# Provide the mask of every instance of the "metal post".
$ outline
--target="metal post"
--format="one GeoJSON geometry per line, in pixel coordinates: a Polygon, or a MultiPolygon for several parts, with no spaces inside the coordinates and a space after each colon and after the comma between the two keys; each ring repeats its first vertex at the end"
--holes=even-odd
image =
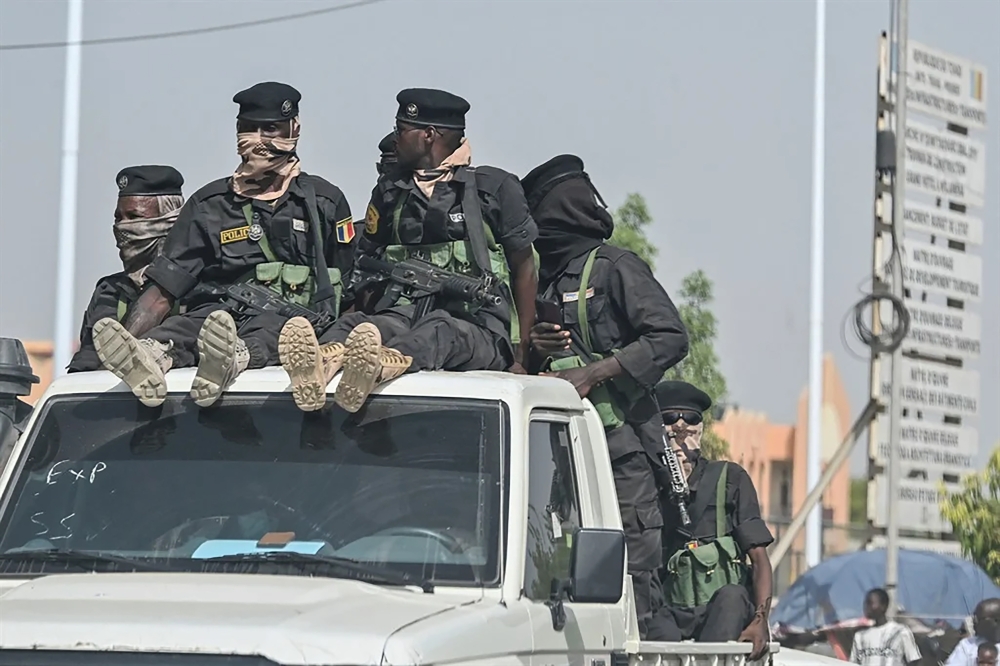
{"type": "MultiPolygon", "coordinates": [[[[824,226],[825,144],[825,0],[817,0],[815,50],[812,207],[812,230],[810,330],[807,461],[807,486],[811,492],[818,485],[821,474],[822,441],[823,358],[824,226]]],[[[806,532],[806,565],[812,568],[822,560],[822,504],[818,504],[809,516],[806,532]]]]}
{"type": "Polygon", "coordinates": [[[83,18],[83,0],[68,0],[67,39],[65,66],[60,216],[59,222],[55,325],[53,345],[53,377],[61,376],[70,361],[74,344],[75,251],[80,98],[82,22],[83,18]]]}
{"type": "MultiPolygon", "coordinates": [[[[894,127],[896,138],[896,158],[892,197],[893,211],[892,219],[894,251],[896,263],[893,269],[892,292],[898,298],[903,299],[903,249],[897,245],[902,241],[906,174],[905,167],[906,89],[908,0],[898,0],[896,18],[898,25],[896,33],[896,73],[894,107],[894,127]]],[[[902,366],[903,358],[901,345],[893,352],[891,392],[889,446],[889,465],[887,483],[889,496],[881,499],[887,502],[886,565],[886,575],[885,588],[889,596],[888,618],[895,618],[897,606],[898,560],[898,507],[897,496],[900,479],[901,402],[902,366]]]]}

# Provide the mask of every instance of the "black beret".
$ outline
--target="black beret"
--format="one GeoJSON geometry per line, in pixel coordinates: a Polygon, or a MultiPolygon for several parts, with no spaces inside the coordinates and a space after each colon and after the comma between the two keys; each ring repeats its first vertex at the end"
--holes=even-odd
{"type": "Polygon", "coordinates": [[[276,82],[262,82],[238,93],[233,97],[233,101],[240,106],[237,118],[257,122],[274,122],[288,120],[298,115],[299,111],[298,104],[302,96],[296,89],[289,85],[276,82]]]}
{"type": "Polygon", "coordinates": [[[656,385],[655,392],[658,404],[661,412],[672,410],[689,410],[704,413],[711,407],[712,401],[709,395],[689,383],[677,381],[663,381],[656,385]]]}
{"type": "Polygon", "coordinates": [[[570,178],[587,178],[582,159],[574,155],[564,154],[553,158],[533,169],[521,180],[522,187],[530,208],[532,208],[543,199],[548,192],[558,184],[570,178]]]}
{"type": "Polygon", "coordinates": [[[125,167],[117,174],[116,179],[119,190],[118,196],[145,196],[182,195],[182,188],[184,181],[181,173],[171,166],[151,165],[125,167]]]}
{"type": "Polygon", "coordinates": [[[385,136],[378,145],[380,153],[385,154],[395,154],[396,150],[396,140],[395,131],[385,136]]]}
{"type": "Polygon", "coordinates": [[[465,114],[470,110],[470,105],[465,99],[445,91],[433,89],[412,88],[403,90],[397,96],[398,108],[396,119],[411,125],[420,126],[432,126],[445,129],[465,129],[465,114]]]}

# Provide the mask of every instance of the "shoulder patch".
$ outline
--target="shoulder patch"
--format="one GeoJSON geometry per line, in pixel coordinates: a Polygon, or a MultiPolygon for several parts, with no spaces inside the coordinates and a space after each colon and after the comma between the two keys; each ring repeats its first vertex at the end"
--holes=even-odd
{"type": "Polygon", "coordinates": [[[336,223],[336,234],[338,242],[341,243],[347,244],[351,243],[355,236],[355,229],[354,222],[352,217],[348,217],[336,223]]]}
{"type": "Polygon", "coordinates": [[[378,230],[378,225],[380,217],[378,210],[373,204],[369,204],[366,214],[365,223],[365,233],[368,235],[375,235],[378,230]]]}

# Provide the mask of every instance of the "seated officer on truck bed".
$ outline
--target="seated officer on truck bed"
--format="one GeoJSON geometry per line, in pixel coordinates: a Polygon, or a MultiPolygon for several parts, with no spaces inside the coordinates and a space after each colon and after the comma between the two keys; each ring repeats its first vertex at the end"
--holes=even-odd
{"type": "Polygon", "coordinates": [[[607,433],[607,442],[629,555],[628,570],[632,577],[640,635],[647,639],[647,624],[654,610],[653,580],[662,562],[661,538],[662,520],[654,471],[663,452],[661,429],[652,390],[665,371],[687,356],[688,334],[671,299],[653,275],[648,265],[632,252],[606,244],[615,224],[584,170],[582,159],[572,155],[561,155],[535,168],[522,181],[539,236],[535,243],[539,258],[539,301],[536,309],[540,320],[531,331],[531,343],[542,368],[572,383],[581,397],[588,397],[600,414],[607,433]]]}
{"type": "Polygon", "coordinates": [[[766,549],[774,539],[761,517],[756,490],[748,474],[739,464],[723,460],[709,461],[699,454],[704,425],[702,415],[711,407],[711,399],[706,393],[686,382],[666,381],[657,385],[656,392],[665,431],[687,478],[690,494],[687,504],[691,525],[683,528],[677,506],[668,497],[664,503],[664,557],[666,564],[660,575],[666,604],[656,612],[653,622],[659,640],[676,641],[693,639],[704,642],[746,641],[754,643],[751,659],[759,659],[766,650],[769,636],[768,621],[772,595],[772,568],[766,549]]]}
{"type": "Polygon", "coordinates": [[[146,283],[145,271],[160,252],[165,239],[177,218],[184,203],[182,175],[173,167],[157,165],[124,167],[117,175],[118,195],[114,216],[113,231],[123,270],[101,278],[96,286],[84,315],[80,338],[80,347],[68,366],[68,372],[91,371],[101,369],[101,361],[94,346],[93,328],[101,319],[110,318],[122,321],[146,283]]]}
{"type": "Polygon", "coordinates": [[[166,398],[164,374],[170,367],[179,367],[178,359],[167,358],[169,350],[151,348],[143,339],[163,320],[176,300],[186,298],[201,283],[219,288],[215,298],[178,316],[204,320],[198,335],[198,370],[190,391],[198,406],[210,406],[244,369],[278,364],[278,333],[287,318],[274,312],[231,316],[232,302],[222,302],[222,290],[240,282],[265,287],[277,297],[334,316],[351,304],[340,300],[342,278],[346,280],[353,266],[354,222],[342,190],[320,177],[302,172],[297,150],[300,134],[299,109],[300,93],[290,85],[264,81],[234,95],[233,102],[239,105],[236,121],[237,152],[242,160],[232,175],[206,184],[188,199],[161,252],[145,274],[150,283],[130,312],[124,326],[113,320],[104,320],[103,342],[95,326],[95,341],[106,367],[125,381],[145,405],[156,406],[166,398]]]}
{"type": "Polygon", "coordinates": [[[408,89],[397,94],[396,135],[396,168],[378,180],[367,210],[365,232],[358,245],[358,262],[365,256],[393,263],[413,258],[431,263],[438,269],[463,276],[497,278],[491,301],[473,309],[458,300],[436,301],[425,317],[413,322],[414,305],[374,303],[374,315],[358,312],[345,315],[318,339],[306,320],[294,317],[284,326],[279,343],[282,364],[291,378],[295,403],[306,412],[323,408],[327,383],[343,367],[343,372],[333,400],[348,412],[358,412],[375,386],[408,372],[423,370],[520,370],[534,313],[537,282],[531,244],[538,234],[519,183],[514,175],[491,166],[471,167],[471,147],[464,134],[468,101],[442,90],[408,89]],[[521,333],[517,351],[512,341],[513,332],[521,333]],[[515,314],[520,324],[511,324],[515,314]]]}

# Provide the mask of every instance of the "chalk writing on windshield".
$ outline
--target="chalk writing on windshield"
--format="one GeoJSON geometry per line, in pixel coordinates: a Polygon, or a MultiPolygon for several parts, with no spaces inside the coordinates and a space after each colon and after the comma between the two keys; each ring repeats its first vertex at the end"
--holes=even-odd
{"type": "MultiPolygon", "coordinates": [[[[107,469],[106,463],[102,461],[94,463],[73,463],[69,460],[63,460],[53,464],[45,476],[45,486],[52,486],[57,485],[61,479],[69,479],[71,484],[85,483],[89,485],[94,483],[101,472],[107,469]]],[[[75,512],[65,516],[57,521],[57,526],[50,528],[51,521],[46,518],[44,510],[33,514],[30,518],[31,522],[39,527],[40,531],[36,532],[35,537],[44,537],[50,541],[71,539],[73,535],[71,524],[71,519],[75,517],[75,512]]],[[[41,494],[36,492],[35,498],[41,494]]]]}

